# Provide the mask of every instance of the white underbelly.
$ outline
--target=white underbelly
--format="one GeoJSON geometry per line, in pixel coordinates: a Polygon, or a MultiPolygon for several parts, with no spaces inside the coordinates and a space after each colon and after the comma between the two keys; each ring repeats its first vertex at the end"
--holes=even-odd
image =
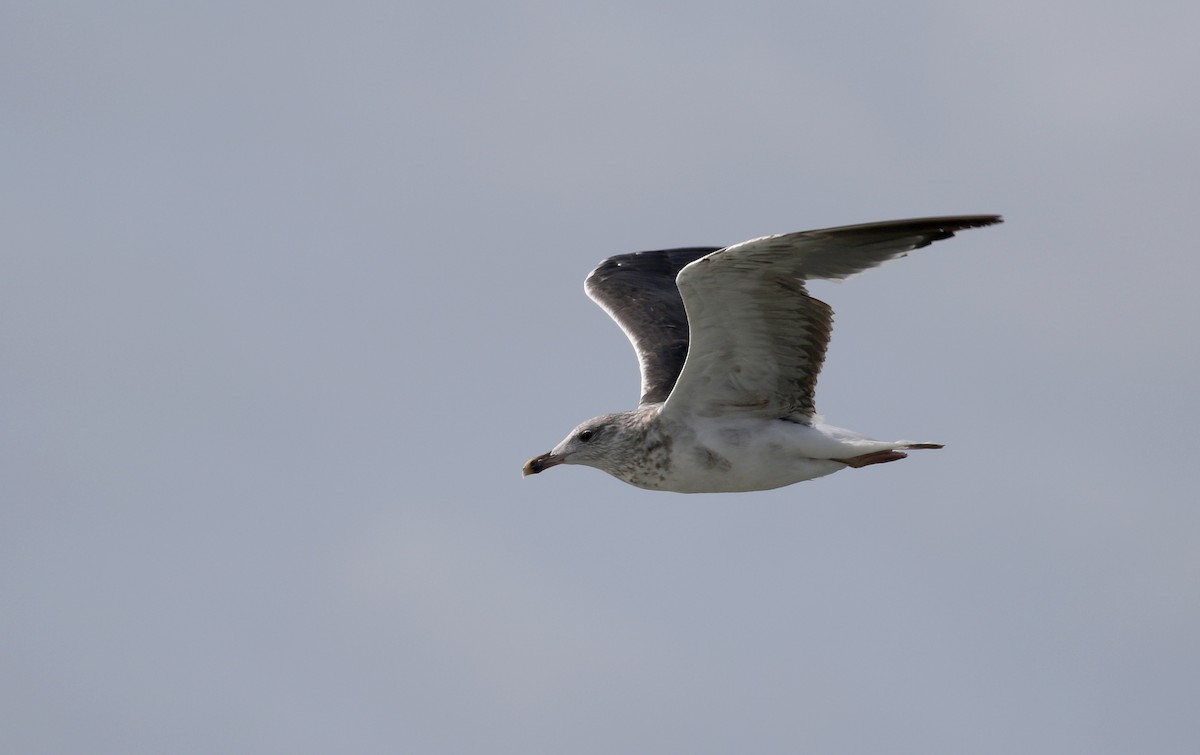
{"type": "Polygon", "coordinates": [[[824,476],[846,468],[844,463],[829,460],[807,459],[781,459],[775,464],[760,458],[747,463],[734,466],[729,470],[708,468],[678,469],[661,481],[654,484],[653,488],[684,493],[717,492],[743,492],[773,489],[824,476]]]}
{"type": "Polygon", "coordinates": [[[879,443],[848,432],[821,425],[807,425],[780,420],[755,419],[731,424],[728,420],[692,427],[690,432],[679,433],[671,455],[671,464],[664,477],[644,486],[679,492],[736,492],[772,489],[824,476],[847,467],[835,458],[847,458],[862,452],[860,444],[871,446],[879,443]]]}

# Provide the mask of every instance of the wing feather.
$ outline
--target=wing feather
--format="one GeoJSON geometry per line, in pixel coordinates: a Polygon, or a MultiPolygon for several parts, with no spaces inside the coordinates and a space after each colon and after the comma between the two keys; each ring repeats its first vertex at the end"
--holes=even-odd
{"type": "Polygon", "coordinates": [[[635,349],[641,372],[641,404],[663,402],[670,393],[683,366],[688,351],[689,331],[687,316],[676,283],[676,276],[685,266],[721,247],[693,247],[641,252],[614,256],[604,261],[591,272],[585,282],[585,292],[609,314],[621,328],[635,349]]]}
{"type": "Polygon", "coordinates": [[[691,413],[710,416],[741,413],[752,416],[792,418],[805,422],[813,416],[815,387],[831,333],[832,311],[826,304],[809,296],[803,282],[815,278],[844,278],[954,235],[954,231],[1000,223],[998,215],[978,215],[890,221],[770,236],[748,241],[699,257],[679,272],[677,282],[690,330],[690,345],[686,361],[664,406],[662,414],[691,413]]]}

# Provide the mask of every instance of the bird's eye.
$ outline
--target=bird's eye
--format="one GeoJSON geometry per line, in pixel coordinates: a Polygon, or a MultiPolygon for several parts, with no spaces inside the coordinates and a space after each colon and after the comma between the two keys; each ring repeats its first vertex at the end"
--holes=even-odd
{"type": "Polygon", "coordinates": [[[577,437],[580,441],[585,442],[591,441],[595,434],[593,430],[589,429],[580,432],[577,437]]]}

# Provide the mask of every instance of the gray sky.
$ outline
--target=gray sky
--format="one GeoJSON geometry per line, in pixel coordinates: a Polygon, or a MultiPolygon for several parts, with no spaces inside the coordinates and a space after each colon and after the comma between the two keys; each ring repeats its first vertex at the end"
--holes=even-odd
{"type": "Polygon", "coordinates": [[[640,753],[1192,753],[1200,749],[1200,522],[1191,439],[1200,418],[1194,215],[1200,171],[1196,3],[985,2],[908,4],[510,3],[9,3],[0,26],[0,600],[0,751],[28,753],[640,753]],[[667,246],[730,243],[763,234],[913,215],[1002,212],[1005,225],[969,232],[843,284],[813,285],[838,318],[817,401],[830,422],[874,435],[945,441],[947,449],[757,495],[687,496],[641,491],[583,467],[521,480],[520,465],[588,417],[636,403],[637,367],[624,337],[582,293],[583,275],[606,255],[667,246]]]}

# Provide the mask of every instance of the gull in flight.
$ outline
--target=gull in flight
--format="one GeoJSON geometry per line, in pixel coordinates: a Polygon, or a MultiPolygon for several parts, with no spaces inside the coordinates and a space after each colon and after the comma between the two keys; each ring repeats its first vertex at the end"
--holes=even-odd
{"type": "Polygon", "coordinates": [[[825,423],[814,407],[815,387],[831,334],[832,308],[807,294],[805,280],[845,278],[967,229],[1001,223],[997,215],[970,215],[889,221],[767,236],[726,247],[684,248],[619,255],[605,260],[586,278],[585,291],[617,322],[633,345],[641,368],[641,399],[637,409],[598,416],[579,425],[551,451],[531,459],[524,467],[525,476],[562,464],[591,465],[640,488],[690,493],[767,490],[845,470],[907,458],[904,450],[941,448],[941,444],[907,441],[879,441],[825,423]]]}

